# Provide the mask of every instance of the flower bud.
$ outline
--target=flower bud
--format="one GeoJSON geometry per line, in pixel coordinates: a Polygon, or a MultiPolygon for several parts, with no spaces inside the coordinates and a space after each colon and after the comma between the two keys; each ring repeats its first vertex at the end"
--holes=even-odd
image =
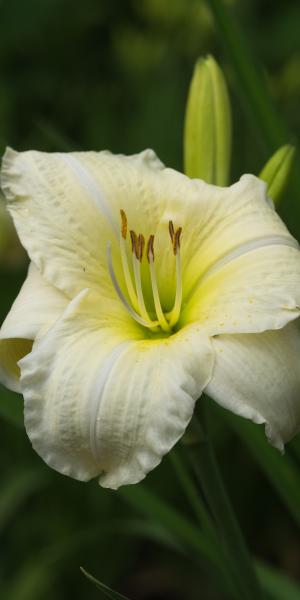
{"type": "Polygon", "coordinates": [[[268,161],[260,173],[259,177],[267,183],[268,189],[268,194],[272,199],[276,203],[280,198],[288,182],[292,167],[295,153],[295,148],[290,145],[284,145],[275,152],[268,161]]]}
{"type": "Polygon", "coordinates": [[[184,165],[185,173],[190,177],[200,178],[210,183],[226,187],[228,183],[231,153],[231,116],[230,103],[226,84],[221,70],[212,56],[209,56],[198,60],[195,66],[193,77],[190,86],[186,109],[184,139],[184,165]]]}

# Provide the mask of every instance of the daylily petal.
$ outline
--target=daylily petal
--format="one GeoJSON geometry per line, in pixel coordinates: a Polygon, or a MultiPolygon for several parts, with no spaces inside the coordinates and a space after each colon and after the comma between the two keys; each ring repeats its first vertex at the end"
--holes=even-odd
{"type": "MultiPolygon", "coordinates": [[[[184,294],[189,294],[191,289],[203,274],[230,251],[250,241],[274,237],[290,241],[292,238],[266,198],[266,186],[262,181],[251,175],[243,176],[239,182],[228,188],[222,188],[191,179],[171,169],[166,169],[150,149],[134,156],[114,155],[108,152],[44,153],[31,151],[18,153],[8,148],[3,160],[1,183],[21,240],[32,259],[46,278],[72,297],[86,287],[100,289],[102,295],[114,294],[108,275],[106,256],[107,241],[116,246],[120,225],[120,208],[126,211],[130,228],[146,237],[155,233],[155,249],[159,258],[158,280],[163,304],[168,305],[168,297],[174,282],[174,263],[171,246],[167,231],[169,219],[183,228],[182,254],[184,294]]],[[[119,265],[116,274],[120,276],[119,265]]]]}
{"type": "Polygon", "coordinates": [[[104,256],[106,235],[96,204],[91,201],[59,154],[50,154],[31,151],[19,153],[7,148],[2,162],[1,185],[7,200],[7,206],[13,218],[19,236],[31,259],[48,281],[72,297],[77,292],[90,285],[95,286],[101,280],[101,287],[104,293],[106,279],[101,272],[100,254],[104,256]]]}
{"type": "Polygon", "coordinates": [[[195,320],[200,321],[211,335],[227,333],[252,333],[281,328],[290,321],[296,319],[299,315],[300,299],[300,252],[296,248],[280,245],[271,245],[254,250],[234,259],[203,279],[191,300],[183,311],[181,319],[181,323],[189,323],[195,320]]]}
{"type": "Polygon", "coordinates": [[[213,359],[210,342],[197,325],[184,328],[172,337],[160,339],[144,339],[144,334],[138,326],[119,327],[112,322],[103,322],[96,312],[97,305],[89,293],[83,292],[69,305],[64,315],[42,339],[35,343],[32,352],[20,362],[22,389],[25,401],[25,425],[34,448],[48,464],[60,472],[81,480],[87,480],[100,474],[100,485],[113,488],[140,481],[148,471],[154,468],[182,435],[192,415],[195,402],[208,382],[211,375],[213,359]]]}
{"type": "Polygon", "coordinates": [[[163,211],[155,232],[155,244],[158,267],[158,280],[162,304],[169,308],[170,296],[174,296],[175,262],[172,258],[172,248],[166,236],[169,220],[173,221],[175,227],[182,227],[181,253],[183,288],[183,302],[185,303],[201,280],[216,265],[230,257],[233,253],[240,254],[247,253],[251,247],[260,247],[266,244],[289,245],[297,247],[297,243],[277,214],[266,194],[266,184],[253,175],[245,175],[234,185],[224,188],[211,185],[199,180],[192,180],[170,169],[165,169],[160,174],[160,187],[164,192],[165,201],[163,205],[163,211]]]}
{"type": "Polygon", "coordinates": [[[19,371],[17,363],[21,358],[31,351],[32,341],[39,335],[45,333],[50,326],[64,311],[69,301],[67,297],[46,282],[32,263],[28,271],[28,275],[0,330],[0,381],[14,391],[20,392],[19,371]]]}
{"type": "MultiPolygon", "coordinates": [[[[297,245],[296,240],[292,237],[274,209],[266,194],[266,184],[253,175],[244,175],[238,182],[229,187],[221,188],[196,180],[192,181],[195,187],[196,194],[191,192],[184,205],[178,205],[177,210],[182,213],[180,224],[183,228],[182,241],[183,284],[185,295],[189,295],[193,288],[201,278],[213,268],[215,264],[224,259],[235,250],[241,254],[248,251],[249,243],[256,243],[257,247],[267,242],[297,245]]],[[[175,211],[175,197],[172,203],[175,211]]]]}
{"type": "Polygon", "coordinates": [[[271,444],[283,451],[283,445],[293,437],[300,429],[300,371],[299,367],[300,345],[299,321],[297,321],[278,331],[266,332],[261,334],[235,335],[220,335],[212,340],[213,347],[216,355],[212,378],[206,389],[207,394],[222,406],[237,414],[252,420],[256,423],[265,423],[266,434],[271,444]]]}
{"type": "Polygon", "coordinates": [[[117,155],[107,151],[95,152],[77,152],[60,155],[74,176],[74,181],[83,189],[87,189],[89,198],[94,200],[98,205],[102,218],[111,223],[118,235],[120,228],[120,209],[126,210],[130,228],[146,235],[155,229],[160,219],[167,201],[166,189],[169,183],[165,174],[168,171],[152,150],[148,149],[140,153],[128,156],[119,154],[117,155]],[[103,200],[100,204],[95,197],[96,190],[101,191],[103,200]],[[92,184],[96,188],[93,195],[92,191],[92,184]]]}
{"type": "Polygon", "coordinates": [[[297,243],[289,233],[266,196],[265,184],[249,174],[229,188],[219,188],[187,177],[163,166],[151,150],[129,157],[112,155],[107,152],[52,154],[33,152],[17,153],[8,149],[3,161],[2,185],[21,240],[33,262],[27,283],[0,333],[0,378],[17,390],[20,367],[26,427],[34,447],[50,466],[83,481],[99,475],[101,484],[113,488],[141,480],[182,435],[192,415],[194,404],[204,388],[220,403],[259,422],[265,422],[271,442],[278,447],[296,431],[299,418],[296,405],[298,385],[296,362],[300,344],[296,324],[287,324],[298,318],[300,303],[300,253],[297,243]],[[283,356],[288,356],[294,374],[285,386],[288,364],[283,356]],[[210,384],[214,358],[213,348],[217,356],[213,377],[210,384]],[[130,229],[134,247],[129,251],[130,229]],[[120,238],[120,209],[122,213],[122,234],[120,238]],[[289,414],[282,414],[284,402],[289,414]],[[241,382],[242,366],[246,371],[241,382]]]}
{"type": "Polygon", "coordinates": [[[164,195],[159,186],[161,179],[154,176],[164,167],[151,150],[130,157],[113,155],[108,152],[52,153],[53,154],[31,151],[18,153],[8,148],[3,158],[1,183],[20,238],[31,258],[44,276],[56,286],[72,297],[84,288],[98,288],[102,294],[114,294],[108,274],[106,256],[107,242],[117,243],[120,226],[120,208],[128,208],[132,227],[138,226],[136,214],[140,223],[147,221],[149,228],[161,216],[164,195]]]}

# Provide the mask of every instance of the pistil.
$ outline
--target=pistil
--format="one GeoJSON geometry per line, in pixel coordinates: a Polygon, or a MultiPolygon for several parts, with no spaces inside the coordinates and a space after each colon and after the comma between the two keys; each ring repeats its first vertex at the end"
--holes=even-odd
{"type": "Polygon", "coordinates": [[[158,320],[159,324],[164,331],[169,332],[171,331],[171,326],[167,321],[164,315],[161,305],[158,288],[155,269],[154,264],[154,235],[150,235],[147,246],[147,258],[149,263],[151,282],[154,302],[156,313],[158,320]]]}

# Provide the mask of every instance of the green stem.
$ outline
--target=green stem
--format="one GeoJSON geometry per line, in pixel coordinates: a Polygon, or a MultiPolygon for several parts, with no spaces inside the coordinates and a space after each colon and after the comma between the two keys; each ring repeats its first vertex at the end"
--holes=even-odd
{"type": "Polygon", "coordinates": [[[170,453],[169,458],[172,463],[175,472],[178,480],[180,483],[183,491],[189,501],[191,507],[199,524],[206,534],[212,537],[213,525],[211,518],[207,511],[206,507],[193,480],[191,478],[188,467],[177,448],[176,448],[170,453]]]}
{"type": "MultiPolygon", "coordinates": [[[[253,568],[252,562],[223,483],[213,449],[205,423],[205,415],[202,415],[201,426],[195,415],[191,427],[191,434],[188,436],[186,446],[191,464],[205,497],[213,518],[222,543],[223,550],[228,559],[228,563],[235,586],[236,593],[235,597],[244,600],[263,600],[263,595],[253,568]]],[[[206,400],[202,400],[203,405],[206,400]]]]}
{"type": "Polygon", "coordinates": [[[187,498],[193,510],[205,538],[215,550],[215,555],[213,565],[218,571],[225,590],[230,594],[230,598],[239,600],[240,596],[235,589],[235,584],[232,578],[228,563],[228,558],[226,554],[220,550],[218,535],[213,521],[201,496],[185,462],[179,451],[175,447],[169,456],[178,479],[187,498]]]}

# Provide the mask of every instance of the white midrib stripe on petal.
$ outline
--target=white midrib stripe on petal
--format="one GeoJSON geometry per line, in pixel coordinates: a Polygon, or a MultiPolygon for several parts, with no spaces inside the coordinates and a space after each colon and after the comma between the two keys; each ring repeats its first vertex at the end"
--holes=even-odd
{"type": "Polygon", "coordinates": [[[119,229],[104,195],[100,190],[98,185],[90,174],[82,165],[79,160],[70,154],[58,153],[58,154],[62,161],[66,163],[70,169],[74,172],[81,185],[92,199],[95,203],[97,207],[109,223],[115,234],[117,237],[119,234],[119,229]]]}
{"type": "Polygon", "coordinates": [[[265,247],[282,245],[291,247],[297,250],[300,250],[297,240],[290,236],[272,236],[268,237],[262,237],[245,243],[237,247],[225,254],[220,258],[203,273],[194,285],[189,293],[187,298],[185,298],[185,303],[188,301],[198,287],[204,283],[211,275],[213,275],[219,271],[225,266],[234,260],[251,252],[265,247]]]}
{"type": "Polygon", "coordinates": [[[121,343],[115,348],[109,354],[103,362],[100,370],[97,374],[97,377],[91,398],[88,411],[89,419],[90,447],[96,461],[99,461],[98,450],[98,439],[97,432],[99,421],[99,414],[101,403],[101,401],[106,384],[112,369],[120,357],[134,341],[126,341],[121,343]]]}

